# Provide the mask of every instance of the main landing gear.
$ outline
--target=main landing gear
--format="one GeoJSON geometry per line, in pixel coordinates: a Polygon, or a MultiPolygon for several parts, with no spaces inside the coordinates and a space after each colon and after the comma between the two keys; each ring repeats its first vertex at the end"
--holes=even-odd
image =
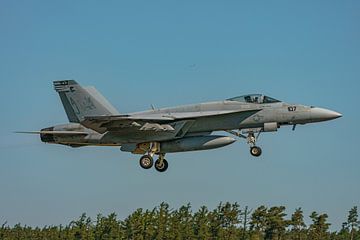
{"type": "Polygon", "coordinates": [[[155,165],[155,169],[160,172],[165,172],[168,168],[168,162],[164,159],[165,155],[166,154],[160,154],[158,160],[156,160],[155,165]]]}
{"type": "Polygon", "coordinates": [[[261,131],[262,130],[258,130],[257,133],[258,133],[255,137],[255,131],[253,131],[249,130],[248,132],[247,130],[247,136],[244,135],[239,132],[233,131],[226,131],[236,136],[246,139],[248,144],[250,145],[250,154],[255,157],[259,157],[262,153],[262,149],[260,147],[256,146],[256,142],[260,135],[261,131]]]}
{"type": "Polygon", "coordinates": [[[160,144],[158,143],[152,143],[151,146],[150,151],[149,149],[148,154],[144,155],[141,157],[139,162],[141,167],[144,169],[149,169],[153,167],[154,164],[155,166],[155,169],[160,172],[165,172],[168,168],[168,163],[165,158],[165,154],[164,153],[160,153],[160,144]],[[155,162],[155,164],[154,163],[153,156],[158,153],[159,157],[155,162]]]}
{"type": "Polygon", "coordinates": [[[140,166],[145,169],[150,169],[153,165],[153,158],[149,155],[145,155],[141,157],[140,160],[140,166]]]}

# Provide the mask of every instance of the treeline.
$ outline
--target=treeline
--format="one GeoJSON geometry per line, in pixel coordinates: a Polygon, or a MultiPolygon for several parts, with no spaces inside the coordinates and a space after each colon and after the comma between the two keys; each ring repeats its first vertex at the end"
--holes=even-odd
{"type": "Polygon", "coordinates": [[[221,239],[230,240],[234,239],[247,240],[360,240],[360,225],[357,207],[353,207],[349,212],[346,220],[339,231],[331,232],[327,213],[312,212],[310,216],[311,222],[308,226],[305,224],[303,211],[300,207],[288,217],[283,206],[267,207],[261,206],[256,209],[242,208],[236,203],[220,203],[215,209],[211,210],[204,206],[193,213],[190,204],[183,206],[178,209],[170,209],[169,204],[163,203],[152,210],[139,209],[123,220],[119,220],[114,212],[107,216],[98,215],[94,221],[84,214],[78,219],[65,226],[46,226],[42,228],[17,225],[10,227],[5,223],[0,227],[0,240],[25,239],[64,239],[68,240],[75,239],[126,239],[143,240],[147,239],[166,240],[197,239],[201,240],[214,239],[221,239]]]}

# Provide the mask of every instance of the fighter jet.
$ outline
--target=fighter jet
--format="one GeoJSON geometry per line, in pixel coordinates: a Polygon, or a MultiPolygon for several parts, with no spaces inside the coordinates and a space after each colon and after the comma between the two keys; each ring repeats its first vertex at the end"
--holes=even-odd
{"type": "Polygon", "coordinates": [[[168,169],[168,162],[165,158],[166,153],[172,153],[220,148],[235,142],[237,137],[245,139],[250,148],[251,156],[258,157],[262,154],[262,149],[255,144],[262,132],[275,132],[283,125],[292,125],[294,130],[297,125],[331,120],[341,117],[341,113],[322,108],[297,104],[289,104],[262,94],[250,94],[218,101],[159,109],[155,109],[127,114],[121,114],[93,87],[82,87],[74,80],[53,81],[54,88],[58,93],[70,123],[49,127],[36,132],[21,132],[40,134],[41,142],[66,145],[71,147],[94,146],[119,146],[122,151],[142,155],[139,162],[142,168],[149,169],[155,166],[156,171],[163,172],[168,169]],[[220,131],[229,133],[225,135],[212,134],[220,131]],[[154,162],[154,155],[158,155],[158,159],[154,162]],[[233,137],[228,136],[230,133],[233,137]]]}

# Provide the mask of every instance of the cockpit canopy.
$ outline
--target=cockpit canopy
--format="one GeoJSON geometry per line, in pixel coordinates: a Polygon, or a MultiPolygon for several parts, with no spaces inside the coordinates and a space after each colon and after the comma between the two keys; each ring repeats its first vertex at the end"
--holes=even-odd
{"type": "Polygon", "coordinates": [[[276,103],[280,102],[280,101],[270,97],[260,94],[251,94],[249,95],[245,95],[227,99],[227,101],[235,101],[239,102],[250,103],[263,104],[276,103]]]}

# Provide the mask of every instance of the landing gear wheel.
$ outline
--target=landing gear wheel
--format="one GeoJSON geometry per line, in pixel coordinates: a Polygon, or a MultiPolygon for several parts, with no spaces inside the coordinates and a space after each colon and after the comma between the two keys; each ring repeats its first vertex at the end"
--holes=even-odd
{"type": "Polygon", "coordinates": [[[155,169],[160,172],[165,172],[168,168],[168,163],[165,159],[162,160],[162,164],[160,160],[156,160],[155,165],[155,169]]]}
{"type": "Polygon", "coordinates": [[[259,157],[262,153],[262,151],[260,147],[254,146],[250,148],[250,152],[252,156],[259,157]]]}
{"type": "Polygon", "coordinates": [[[145,169],[150,169],[153,165],[153,158],[149,155],[145,155],[141,157],[140,160],[140,166],[145,169]]]}

